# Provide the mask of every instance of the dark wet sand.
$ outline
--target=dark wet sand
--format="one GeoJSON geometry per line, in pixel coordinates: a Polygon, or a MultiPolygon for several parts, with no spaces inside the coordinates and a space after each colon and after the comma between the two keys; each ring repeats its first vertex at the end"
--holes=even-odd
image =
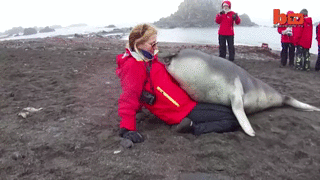
{"type": "MultiPolygon", "coordinates": [[[[121,139],[117,136],[119,120],[117,113],[117,101],[121,91],[119,80],[115,74],[116,63],[115,58],[117,54],[124,52],[125,41],[102,38],[85,38],[71,39],[59,38],[7,41],[0,42],[0,179],[44,179],[48,180],[67,179],[117,180],[121,179],[142,180],[232,179],[254,180],[259,179],[273,179],[316,180],[320,178],[320,112],[306,112],[298,111],[290,107],[275,108],[247,116],[256,132],[256,137],[250,137],[241,130],[236,132],[219,134],[211,133],[196,137],[191,134],[180,134],[172,132],[170,127],[148,113],[143,121],[138,122],[139,131],[146,138],[144,143],[136,144],[130,149],[125,149],[119,145],[121,139]],[[40,111],[31,113],[25,119],[17,115],[26,107],[44,108],[40,111]]],[[[314,71],[314,64],[311,72],[296,71],[288,67],[280,68],[279,53],[274,53],[257,47],[237,46],[235,63],[247,70],[252,75],[264,81],[282,93],[296,98],[304,102],[320,107],[320,73],[314,71]]],[[[216,46],[160,42],[159,46],[161,53],[176,52],[182,48],[194,48],[218,56],[218,47],[216,46]]]]}

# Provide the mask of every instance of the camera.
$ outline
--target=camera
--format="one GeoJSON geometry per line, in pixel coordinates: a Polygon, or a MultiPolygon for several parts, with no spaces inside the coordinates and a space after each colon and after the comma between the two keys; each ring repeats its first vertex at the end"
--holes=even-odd
{"type": "Polygon", "coordinates": [[[155,102],[155,95],[154,95],[151,93],[147,91],[143,90],[141,94],[140,101],[145,103],[149,105],[153,105],[155,102]]]}

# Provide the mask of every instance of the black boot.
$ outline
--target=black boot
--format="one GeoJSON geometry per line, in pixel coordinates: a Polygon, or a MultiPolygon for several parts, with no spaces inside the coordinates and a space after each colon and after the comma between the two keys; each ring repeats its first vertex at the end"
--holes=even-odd
{"type": "Polygon", "coordinates": [[[289,44],[289,66],[292,67],[294,66],[295,50],[295,46],[293,44],[289,44]]]}
{"type": "Polygon", "coordinates": [[[193,130],[193,123],[190,118],[187,117],[183,119],[180,123],[181,124],[179,124],[174,127],[174,131],[180,133],[185,133],[192,132],[193,130]]]}

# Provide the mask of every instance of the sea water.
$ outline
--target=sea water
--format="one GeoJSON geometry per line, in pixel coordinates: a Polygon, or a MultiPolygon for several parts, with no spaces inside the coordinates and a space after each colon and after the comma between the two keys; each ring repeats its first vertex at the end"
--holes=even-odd
{"type": "MultiPolygon", "coordinates": [[[[218,28],[177,28],[173,29],[159,29],[158,39],[159,41],[168,42],[176,42],[189,43],[202,44],[217,45],[219,44],[218,37],[218,28]]],[[[267,27],[235,27],[235,35],[234,37],[235,45],[237,45],[261,46],[263,43],[267,43],[272,50],[281,50],[281,35],[278,33],[277,28],[267,27]]],[[[309,52],[316,54],[318,53],[318,43],[315,39],[316,35],[314,27],[312,47],[309,52]]],[[[127,37],[123,37],[123,39],[127,39],[127,37]]]]}
{"type": "MultiPolygon", "coordinates": [[[[217,45],[219,44],[218,39],[218,28],[176,28],[172,29],[159,29],[158,36],[158,42],[170,42],[191,43],[200,44],[217,45]]],[[[277,28],[267,27],[258,27],[260,26],[252,27],[247,27],[235,26],[234,29],[235,33],[234,40],[236,45],[260,46],[264,43],[267,43],[272,50],[281,50],[281,35],[278,33],[277,28]]],[[[318,53],[318,43],[315,39],[316,35],[314,27],[313,35],[313,39],[312,46],[309,52],[316,54],[318,53]]],[[[121,39],[127,40],[129,36],[125,36],[121,39]]]]}
{"type": "MultiPolygon", "coordinates": [[[[40,38],[53,37],[61,35],[87,34],[100,32],[103,31],[107,31],[107,32],[112,30],[115,28],[110,28],[91,26],[83,26],[79,27],[70,27],[58,28],[53,32],[40,33],[29,35],[23,35],[23,33],[22,33],[18,36],[13,36],[6,38],[0,38],[0,41],[8,40],[27,39],[40,38]]],[[[4,37],[5,37],[5,35],[1,36],[4,37]]]]}

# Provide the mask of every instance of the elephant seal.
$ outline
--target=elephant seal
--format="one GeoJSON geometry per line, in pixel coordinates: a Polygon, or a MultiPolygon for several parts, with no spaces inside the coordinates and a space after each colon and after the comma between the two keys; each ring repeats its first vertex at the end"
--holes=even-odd
{"type": "Polygon", "coordinates": [[[164,62],[169,73],[177,80],[180,85],[190,96],[190,97],[199,102],[215,103],[225,105],[231,107],[243,130],[250,136],[255,136],[255,133],[246,115],[252,113],[260,111],[272,107],[287,105],[289,105],[302,110],[311,111],[320,111],[320,109],[297,100],[289,96],[283,95],[262,81],[252,76],[242,68],[227,60],[219,57],[207,54],[203,52],[191,49],[185,49],[174,55],[169,56],[165,58],[164,62]]]}

